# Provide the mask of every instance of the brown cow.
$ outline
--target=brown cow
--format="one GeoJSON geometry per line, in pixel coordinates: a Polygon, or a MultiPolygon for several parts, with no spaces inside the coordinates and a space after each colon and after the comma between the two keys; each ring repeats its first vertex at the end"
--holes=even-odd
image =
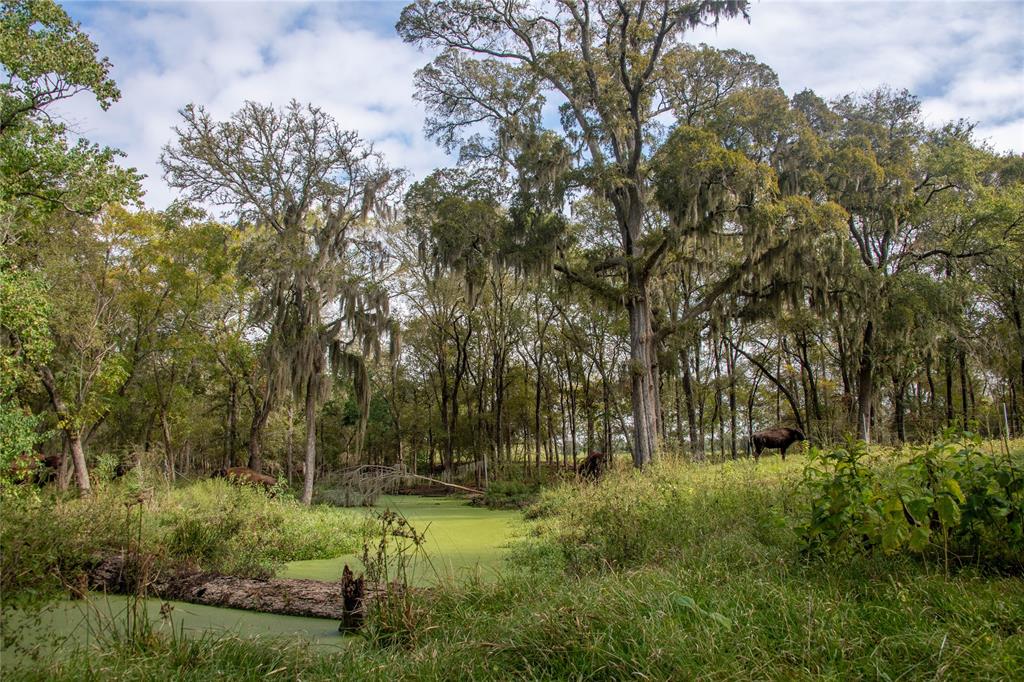
{"type": "Polygon", "coordinates": [[[596,480],[601,476],[611,461],[611,456],[606,453],[591,451],[583,462],[581,462],[577,470],[577,474],[583,479],[596,480]]]}
{"type": "Polygon", "coordinates": [[[222,477],[231,482],[244,485],[248,484],[260,487],[267,491],[271,491],[277,484],[277,480],[270,476],[259,473],[247,467],[231,467],[229,468],[223,468],[213,473],[212,478],[217,478],[222,477]]]}
{"type": "Polygon", "coordinates": [[[32,482],[43,485],[56,479],[63,464],[63,455],[59,454],[43,455],[39,453],[25,453],[14,458],[10,465],[9,474],[12,480],[17,483],[27,483],[32,482]]]}
{"type": "Polygon", "coordinates": [[[754,433],[751,440],[754,450],[755,460],[759,459],[762,449],[779,449],[784,462],[787,449],[795,442],[807,440],[801,430],[785,427],[779,427],[754,433]]]}

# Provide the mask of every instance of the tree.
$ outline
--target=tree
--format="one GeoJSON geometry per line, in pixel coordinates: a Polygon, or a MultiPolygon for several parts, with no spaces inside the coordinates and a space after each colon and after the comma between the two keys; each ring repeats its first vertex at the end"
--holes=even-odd
{"type": "Polygon", "coordinates": [[[618,259],[626,274],[625,304],[630,320],[635,465],[644,466],[656,453],[657,411],[654,349],[648,281],[668,242],[648,240],[644,222],[648,206],[646,168],[650,139],[665,105],[659,90],[665,79],[664,58],[688,29],[746,13],[746,2],[570,2],[541,4],[420,0],[404,9],[397,28],[406,41],[439,47],[444,51],[421,76],[421,91],[435,117],[431,123],[435,136],[452,141],[459,139],[459,129],[489,121],[500,137],[533,132],[514,129],[506,112],[517,111],[528,114],[519,126],[539,127],[539,94],[546,90],[562,99],[563,136],[556,140],[541,135],[544,149],[532,150],[523,143],[523,154],[535,153],[534,177],[548,181],[552,171],[569,158],[578,157],[577,174],[588,187],[611,203],[620,234],[618,259]]]}
{"type": "MultiPolygon", "coordinates": [[[[369,383],[364,362],[365,355],[379,351],[379,340],[389,326],[387,293],[374,278],[384,257],[372,234],[371,216],[388,215],[387,202],[401,184],[402,175],[386,166],[380,156],[354,132],[343,130],[323,109],[293,102],[281,110],[249,101],[227,121],[217,122],[201,107],[189,105],[181,112],[183,123],[175,129],[176,141],[164,149],[161,159],[168,181],[195,202],[214,202],[234,212],[242,225],[251,225],[264,236],[243,258],[243,268],[261,294],[253,313],[267,328],[264,355],[269,380],[255,420],[265,420],[276,398],[287,390],[304,400],[306,421],[305,481],[302,499],[308,505],[312,499],[316,459],[316,418],[318,405],[329,389],[330,370],[344,370],[354,379],[364,420],[369,406],[369,383]]],[[[261,467],[259,430],[250,433],[250,467],[261,467]]]]}
{"type": "MultiPolygon", "coordinates": [[[[534,250],[529,260],[542,267],[559,257],[553,267],[571,281],[625,307],[629,320],[630,364],[634,465],[644,467],[657,451],[661,409],[657,348],[680,324],[656,326],[651,283],[669,252],[728,223],[739,237],[745,229],[784,236],[767,247],[759,238],[743,239],[746,253],[724,277],[710,284],[688,314],[698,315],[712,308],[721,297],[744,284],[744,272],[768,273],[786,253],[787,242],[810,222],[817,230],[833,222],[838,213],[809,202],[783,201],[769,211],[755,212],[754,201],[773,200],[778,191],[772,168],[729,147],[726,137],[685,123],[697,117],[711,85],[719,84],[723,96],[738,82],[754,87],[773,83],[770,75],[734,55],[724,56],[714,78],[692,88],[687,80],[699,75],[691,49],[680,42],[687,29],[746,14],[747,2],[625,2],[595,1],[542,3],[473,1],[421,2],[406,7],[396,28],[406,41],[441,48],[441,54],[418,75],[419,93],[428,106],[427,131],[449,148],[462,144],[464,156],[514,169],[520,183],[509,208],[515,230],[534,244],[547,245],[547,252],[534,250]],[[608,204],[608,233],[615,238],[573,261],[565,249],[565,221],[558,219],[567,191],[588,190],[597,201],[608,204]],[[560,102],[560,131],[545,129],[541,114],[545,94],[560,102]],[[663,117],[673,113],[680,122],[666,139],[663,117]],[[489,125],[494,139],[488,144],[478,132],[481,125],[489,125]]],[[[768,275],[751,284],[771,289],[768,275]]]]}
{"type": "MultiPolygon", "coordinates": [[[[0,85],[0,264],[6,284],[21,289],[32,280],[32,291],[44,297],[41,288],[63,285],[52,272],[47,272],[37,257],[41,237],[57,236],[58,242],[68,236],[60,230],[73,230],[109,204],[133,200],[139,196],[138,175],[133,169],[120,169],[115,162],[118,152],[80,140],[71,144],[66,126],[52,118],[48,111],[53,104],[81,93],[91,93],[104,110],[120,97],[109,75],[110,61],[97,57],[97,48],[59,6],[49,0],[18,0],[3,3],[0,13],[0,59],[6,79],[0,85]]],[[[30,363],[46,390],[61,425],[69,435],[78,488],[85,495],[90,489],[86,460],[69,408],[47,357],[32,338],[42,327],[28,324],[25,315],[16,314],[3,321],[3,355],[10,360],[12,351],[20,363],[30,363]]],[[[33,422],[13,418],[24,409],[5,399],[1,418],[6,424],[19,423],[21,430],[33,422]]]]}
{"type": "MultiPolygon", "coordinates": [[[[861,97],[848,96],[833,102],[829,112],[818,118],[821,137],[828,146],[823,170],[829,195],[847,210],[848,249],[853,255],[844,274],[837,273],[846,315],[857,322],[850,344],[857,357],[854,363],[857,391],[856,425],[860,436],[867,439],[872,421],[872,407],[876,397],[876,366],[880,347],[888,342],[878,335],[890,301],[900,301],[901,279],[925,272],[940,278],[953,278],[959,263],[969,264],[992,249],[978,239],[989,218],[984,208],[983,176],[987,169],[986,154],[971,142],[971,126],[961,122],[930,130],[922,121],[919,100],[908,92],[880,88],[861,97]]],[[[822,111],[821,104],[805,93],[801,104],[822,111]]],[[[951,384],[951,357],[947,357],[947,385],[951,384]]]]}

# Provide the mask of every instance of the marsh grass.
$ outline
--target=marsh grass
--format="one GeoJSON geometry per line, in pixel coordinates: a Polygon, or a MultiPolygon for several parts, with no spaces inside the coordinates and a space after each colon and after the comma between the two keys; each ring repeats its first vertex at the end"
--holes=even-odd
{"type": "MultiPolygon", "coordinates": [[[[205,480],[185,486],[144,489],[139,511],[138,553],[152,564],[152,570],[169,570],[182,564],[220,573],[258,577],[271,575],[286,561],[330,558],[357,551],[370,529],[365,518],[326,507],[307,507],[288,497],[268,498],[262,491],[217,480],[205,480]]],[[[6,605],[46,599],[78,587],[88,566],[104,555],[123,550],[126,527],[125,505],[139,499],[140,487],[127,483],[102,487],[90,498],[47,496],[5,499],[0,519],[0,585],[6,605]]]]}
{"type": "Polygon", "coordinates": [[[805,457],[712,465],[664,463],[643,474],[618,472],[595,485],[564,484],[544,492],[531,513],[535,518],[531,535],[517,546],[501,579],[444,586],[420,594],[415,636],[398,647],[372,638],[357,638],[339,654],[321,654],[303,642],[276,640],[251,641],[232,636],[186,640],[158,639],[141,652],[113,646],[77,652],[71,660],[40,669],[36,679],[254,679],[466,680],[779,679],[1018,680],[1024,667],[1024,581],[968,569],[949,574],[905,556],[864,556],[837,563],[804,558],[796,529],[808,510],[798,488],[805,457]]]}

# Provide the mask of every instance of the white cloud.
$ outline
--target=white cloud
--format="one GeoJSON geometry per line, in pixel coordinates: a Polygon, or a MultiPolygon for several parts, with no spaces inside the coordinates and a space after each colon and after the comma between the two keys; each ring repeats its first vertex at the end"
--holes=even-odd
{"type": "Polygon", "coordinates": [[[227,117],[247,99],[283,105],[292,99],[314,103],[332,114],[343,126],[376,143],[392,165],[404,167],[421,177],[445,161],[445,154],[422,136],[423,109],[413,98],[413,74],[428,58],[393,35],[379,35],[350,21],[342,21],[334,4],[307,6],[284,3],[220,4],[149,5],[142,13],[130,5],[113,4],[93,13],[83,25],[115,65],[114,76],[122,91],[122,100],[104,113],[83,98],[76,100],[64,113],[78,132],[96,141],[123,149],[128,163],[146,174],[146,203],[153,207],[164,207],[175,195],[163,182],[158,162],[161,147],[171,140],[179,109],[189,102],[205,105],[215,117],[227,117]]]}
{"type": "MultiPolygon", "coordinates": [[[[157,160],[162,146],[170,141],[178,110],[190,101],[206,105],[217,117],[226,117],[247,99],[282,104],[293,98],[322,106],[342,124],[378,144],[391,164],[407,168],[419,177],[450,160],[422,135],[423,109],[413,98],[413,73],[430,58],[387,30],[373,31],[352,18],[364,14],[377,23],[390,10],[396,20],[403,3],[355,4],[254,3],[110,4],[68,7],[73,15],[82,14],[84,27],[115,64],[114,74],[124,97],[106,113],[80,97],[64,113],[85,137],[125,150],[128,162],[146,174],[147,204],[164,207],[174,195],[163,183],[157,160]]],[[[978,122],[979,135],[1000,149],[1024,150],[1024,47],[1024,2],[825,2],[762,0],[751,5],[751,22],[728,21],[715,30],[696,31],[689,39],[749,51],[778,71],[783,87],[790,93],[809,87],[827,97],[868,90],[884,83],[921,94],[925,114],[935,123],[964,116],[978,122]]]]}
{"type": "Polygon", "coordinates": [[[828,2],[765,0],[751,4],[751,22],[733,21],[723,23],[716,29],[699,30],[691,37],[721,47],[731,47],[751,53],[777,70],[782,86],[790,93],[809,87],[827,98],[866,91],[881,85],[907,89],[921,96],[924,114],[934,125],[964,117],[978,123],[979,132],[1001,150],[1024,151],[1024,41],[1024,3],[1012,0],[1000,2],[842,1],[828,2]]]}

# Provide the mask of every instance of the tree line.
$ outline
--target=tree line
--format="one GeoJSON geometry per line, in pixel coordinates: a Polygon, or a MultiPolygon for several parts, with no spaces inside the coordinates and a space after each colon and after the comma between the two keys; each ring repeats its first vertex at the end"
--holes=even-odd
{"type": "Polygon", "coordinates": [[[479,478],[568,467],[591,451],[629,451],[637,468],[665,455],[715,460],[743,456],[751,432],[778,424],[797,426],[818,444],[853,436],[888,443],[922,440],[950,425],[1019,435],[1024,411],[1024,158],[988,148],[968,121],[930,124],[913,93],[886,88],[827,100],[810,91],[786,94],[772,69],[748,54],[684,42],[689,29],[747,16],[747,2],[417,2],[404,9],[396,29],[404,41],[433,49],[434,57],[415,77],[428,132],[459,164],[413,179],[315,104],[249,102],[221,121],[199,104],[186,104],[160,158],[165,180],[182,198],[162,212],[141,207],[139,174],[118,164],[118,152],[74,137],[51,111],[66,97],[91,95],[106,109],[120,96],[96,45],[52,1],[4,2],[0,54],[7,79],[0,87],[0,330],[0,449],[5,467],[33,452],[64,454],[60,481],[87,492],[96,469],[110,473],[144,459],[172,479],[239,464],[301,481],[309,503],[317,477],[365,461],[479,478]]]}

